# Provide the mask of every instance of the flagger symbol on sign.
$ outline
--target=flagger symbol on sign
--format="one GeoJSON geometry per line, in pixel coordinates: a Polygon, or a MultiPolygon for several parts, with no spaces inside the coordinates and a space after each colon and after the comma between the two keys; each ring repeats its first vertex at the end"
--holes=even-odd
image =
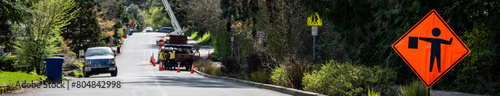
{"type": "MultiPolygon", "coordinates": [[[[441,44],[445,44],[450,45],[452,42],[453,38],[449,38],[451,39],[448,41],[442,39],[436,38],[415,37],[414,37],[409,36],[409,43],[408,48],[418,49],[418,39],[432,43],[431,44],[431,50],[430,61],[430,65],[429,72],[432,72],[432,68],[433,68],[434,61],[436,61],[438,70],[438,72],[441,72],[441,44]]],[[[432,34],[434,37],[438,37],[441,33],[441,32],[439,28],[435,28],[432,30],[432,34]]]]}

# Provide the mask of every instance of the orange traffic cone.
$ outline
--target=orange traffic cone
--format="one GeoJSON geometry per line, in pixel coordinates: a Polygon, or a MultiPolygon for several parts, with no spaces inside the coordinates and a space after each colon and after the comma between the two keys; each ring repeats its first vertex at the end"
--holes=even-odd
{"type": "Polygon", "coordinates": [[[154,66],[157,64],[155,63],[156,61],[154,58],[154,54],[153,52],[150,60],[150,63],[154,66]]]}
{"type": "Polygon", "coordinates": [[[194,64],[193,62],[191,69],[191,74],[195,73],[194,72],[194,64]]]}
{"type": "Polygon", "coordinates": [[[208,57],[210,57],[210,52],[208,52],[208,57]]]}
{"type": "Polygon", "coordinates": [[[153,57],[154,56],[151,56],[150,61],[151,64],[153,64],[153,59],[152,61],[153,57]]]}
{"type": "Polygon", "coordinates": [[[201,57],[201,54],[199,54],[198,57],[201,57]]]}
{"type": "Polygon", "coordinates": [[[162,71],[163,70],[162,63],[160,60],[159,66],[159,70],[162,71]]]}
{"type": "Polygon", "coordinates": [[[179,74],[180,70],[180,63],[178,62],[177,71],[179,74]]]}

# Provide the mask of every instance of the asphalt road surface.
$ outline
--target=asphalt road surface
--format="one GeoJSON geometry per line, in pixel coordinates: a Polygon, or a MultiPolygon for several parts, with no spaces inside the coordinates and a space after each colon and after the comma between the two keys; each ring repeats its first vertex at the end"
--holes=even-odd
{"type": "Polygon", "coordinates": [[[93,75],[87,78],[72,78],[68,77],[70,81],[63,81],[65,88],[26,88],[3,94],[1,95],[23,95],[30,96],[34,95],[51,96],[73,96],[77,95],[90,96],[278,96],[287,95],[278,92],[246,86],[222,80],[207,78],[197,74],[191,74],[187,71],[182,71],[178,73],[175,71],[159,71],[158,66],[154,67],[149,63],[150,57],[157,54],[158,48],[155,44],[155,40],[161,38],[167,34],[165,33],[134,33],[133,35],[128,37],[124,44],[122,53],[117,55],[116,60],[118,68],[118,77],[111,77],[110,74],[105,74],[93,75]],[[79,81],[91,82],[106,81],[104,82],[111,81],[120,82],[120,88],[87,88],[76,88],[71,86],[73,82],[77,82],[79,81]]]}

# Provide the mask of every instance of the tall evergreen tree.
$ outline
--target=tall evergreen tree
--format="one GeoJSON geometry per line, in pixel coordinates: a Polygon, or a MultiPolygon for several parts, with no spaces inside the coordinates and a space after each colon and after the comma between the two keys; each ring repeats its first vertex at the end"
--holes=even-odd
{"type": "Polygon", "coordinates": [[[78,52],[78,50],[82,50],[86,49],[90,47],[99,46],[104,46],[105,44],[100,36],[101,32],[99,23],[96,18],[97,18],[96,12],[94,9],[95,2],[86,2],[83,0],[79,0],[75,3],[79,6],[74,9],[78,9],[76,18],[73,19],[69,22],[73,22],[67,26],[66,25],[66,29],[62,35],[65,39],[66,40],[70,40],[71,42],[68,46],[72,48],[73,52],[78,52]]]}

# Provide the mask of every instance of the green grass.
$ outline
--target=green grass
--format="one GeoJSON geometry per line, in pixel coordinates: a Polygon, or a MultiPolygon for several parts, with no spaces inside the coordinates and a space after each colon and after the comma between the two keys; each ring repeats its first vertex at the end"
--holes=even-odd
{"type": "Polygon", "coordinates": [[[198,32],[192,32],[190,36],[190,38],[196,41],[199,41],[197,40],[201,37],[198,36],[198,32]]]}
{"type": "Polygon", "coordinates": [[[198,40],[198,41],[202,43],[206,43],[210,38],[210,34],[211,33],[207,32],[202,36],[202,38],[198,40]]]}
{"type": "Polygon", "coordinates": [[[79,78],[82,77],[83,77],[83,73],[82,72],[77,70],[73,70],[73,71],[75,75],[75,77],[79,78]]]}
{"type": "Polygon", "coordinates": [[[25,83],[25,81],[27,82],[31,82],[32,79],[34,81],[32,82],[41,81],[39,80],[44,80],[46,77],[38,75],[34,75],[20,72],[0,72],[0,86],[7,85],[11,84],[14,85],[19,81],[19,83],[25,83]]]}
{"type": "Polygon", "coordinates": [[[400,96],[423,96],[428,95],[428,91],[426,86],[420,81],[416,80],[413,81],[413,82],[407,85],[403,86],[401,86],[401,94],[398,95],[400,96]]]}
{"type": "Polygon", "coordinates": [[[194,40],[198,43],[206,43],[210,38],[210,33],[209,32],[205,32],[205,34],[201,35],[202,34],[198,34],[198,32],[192,32],[190,36],[190,38],[194,40]]]}

